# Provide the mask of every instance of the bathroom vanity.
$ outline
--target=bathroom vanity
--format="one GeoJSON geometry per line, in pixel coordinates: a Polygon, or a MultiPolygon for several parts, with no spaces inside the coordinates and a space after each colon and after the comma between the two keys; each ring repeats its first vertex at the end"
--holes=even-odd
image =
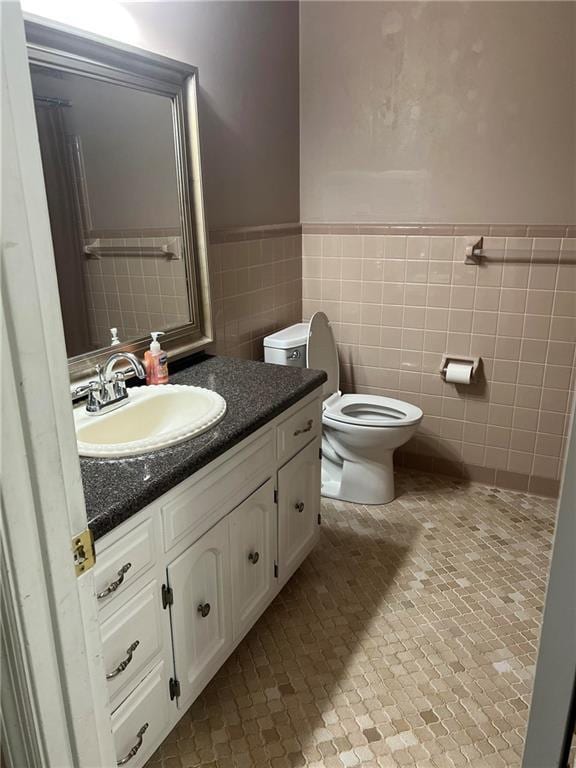
{"type": "Polygon", "coordinates": [[[209,387],[220,393],[227,401],[227,414],[215,428],[191,440],[157,452],[122,460],[81,459],[89,523],[96,539],[95,581],[108,686],[110,714],[118,764],[140,767],[148,759],[313,548],[318,538],[320,521],[321,396],[325,374],[312,370],[286,368],[248,361],[207,357],[172,377],[173,383],[209,387]]]}
{"type": "MultiPolygon", "coordinates": [[[[320,522],[321,406],[325,373],[215,357],[189,358],[190,364],[170,377],[171,390],[127,392],[125,362],[142,379],[141,359],[148,346],[149,332],[163,332],[162,346],[173,361],[202,352],[214,339],[197,110],[197,70],[189,64],[30,20],[26,25],[28,56],[45,177],[72,398],[88,397],[85,412],[76,412],[75,425],[88,523],[95,540],[96,561],[93,570],[102,648],[96,638],[90,653],[103,655],[107,684],[107,699],[117,764],[141,768],[315,545],[320,522]],[[169,411],[182,441],[160,448],[162,414],[169,411]],[[196,423],[203,398],[204,424],[196,423]]],[[[104,699],[104,681],[97,680],[97,702],[104,699]]],[[[81,546],[79,572],[84,570],[81,546]]]]}

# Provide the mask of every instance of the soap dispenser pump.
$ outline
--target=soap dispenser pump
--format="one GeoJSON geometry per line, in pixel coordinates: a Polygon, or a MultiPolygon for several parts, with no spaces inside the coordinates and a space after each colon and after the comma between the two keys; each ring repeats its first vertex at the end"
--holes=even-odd
{"type": "Polygon", "coordinates": [[[167,355],[161,346],[157,336],[164,335],[164,332],[151,332],[152,341],[149,350],[145,352],[144,361],[146,372],[146,383],[155,385],[160,384],[167,384],[169,380],[168,370],[167,355]]]}

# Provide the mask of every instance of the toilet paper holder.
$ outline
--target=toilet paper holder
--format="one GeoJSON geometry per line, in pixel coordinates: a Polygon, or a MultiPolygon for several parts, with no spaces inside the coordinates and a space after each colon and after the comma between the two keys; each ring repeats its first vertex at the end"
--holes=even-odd
{"type": "Polygon", "coordinates": [[[481,357],[479,357],[456,355],[448,354],[444,354],[442,358],[440,369],[440,373],[443,380],[446,380],[446,371],[449,363],[472,364],[471,383],[474,382],[480,366],[481,357]]]}

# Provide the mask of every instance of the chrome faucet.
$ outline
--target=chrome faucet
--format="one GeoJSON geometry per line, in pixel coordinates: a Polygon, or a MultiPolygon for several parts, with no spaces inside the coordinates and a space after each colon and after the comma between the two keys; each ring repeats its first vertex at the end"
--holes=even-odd
{"type": "Polygon", "coordinates": [[[143,365],[133,353],[116,352],[109,356],[103,368],[100,364],[96,366],[97,379],[79,387],[72,392],[72,400],[88,395],[88,399],[86,407],[87,412],[94,415],[114,410],[127,402],[128,392],[125,381],[125,371],[113,371],[116,363],[121,360],[126,360],[135,374],[139,379],[144,379],[146,375],[143,365]]]}

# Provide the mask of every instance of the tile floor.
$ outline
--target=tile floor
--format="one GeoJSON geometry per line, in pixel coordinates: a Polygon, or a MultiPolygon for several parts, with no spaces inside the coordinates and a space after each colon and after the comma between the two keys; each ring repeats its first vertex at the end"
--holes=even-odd
{"type": "Polygon", "coordinates": [[[272,768],[364,766],[438,768],[469,765],[483,768],[520,766],[555,515],[555,501],[525,494],[466,484],[431,475],[401,474],[398,481],[399,498],[385,507],[366,507],[325,500],[321,542],[149,762],[147,768],[235,767],[268,766],[272,768]]]}

